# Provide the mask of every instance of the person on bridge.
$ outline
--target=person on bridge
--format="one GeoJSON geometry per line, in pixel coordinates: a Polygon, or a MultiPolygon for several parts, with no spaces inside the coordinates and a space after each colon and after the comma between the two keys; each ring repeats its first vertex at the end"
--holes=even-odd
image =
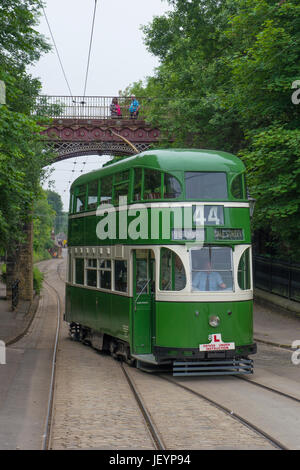
{"type": "Polygon", "coordinates": [[[135,119],[137,118],[139,113],[140,107],[138,100],[136,100],[135,95],[132,95],[131,98],[131,103],[129,107],[130,117],[131,119],[135,119]]]}
{"type": "Polygon", "coordinates": [[[118,100],[115,96],[115,99],[114,97],[110,106],[111,117],[114,118],[120,118],[122,115],[120,105],[118,104],[118,100]]]}

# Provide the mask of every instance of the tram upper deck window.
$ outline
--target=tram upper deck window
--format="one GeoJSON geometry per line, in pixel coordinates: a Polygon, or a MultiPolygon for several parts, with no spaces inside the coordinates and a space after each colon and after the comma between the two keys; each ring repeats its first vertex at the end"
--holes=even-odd
{"type": "Polygon", "coordinates": [[[145,200],[154,199],[161,199],[162,197],[162,173],[159,171],[149,169],[145,169],[144,172],[144,198],[145,200]]]}
{"type": "Polygon", "coordinates": [[[124,171],[126,172],[117,173],[114,178],[114,204],[116,205],[120,205],[127,204],[128,195],[129,187],[129,171],[124,171]]]}
{"type": "Polygon", "coordinates": [[[165,172],[164,177],[164,199],[177,198],[181,196],[181,186],[178,180],[173,176],[165,172]]]}
{"type": "Polygon", "coordinates": [[[109,178],[105,178],[101,179],[100,196],[100,203],[103,204],[111,204],[112,200],[112,184],[111,177],[109,178]]]}
{"type": "Polygon", "coordinates": [[[142,168],[135,168],[134,171],[134,182],[133,195],[133,199],[134,201],[138,201],[141,200],[142,184],[142,172],[143,172],[142,168]]]}
{"type": "Polygon", "coordinates": [[[236,199],[243,199],[245,198],[244,191],[244,184],[243,186],[244,175],[242,174],[238,174],[240,175],[235,176],[231,183],[231,188],[230,188],[232,196],[236,199]]]}
{"type": "Polygon", "coordinates": [[[95,209],[97,208],[98,192],[98,181],[95,181],[88,184],[88,194],[87,209],[90,210],[95,209]]]}
{"type": "Polygon", "coordinates": [[[233,286],[232,254],[232,249],[229,247],[204,247],[199,249],[191,249],[192,288],[193,291],[233,291],[233,286]]]}
{"type": "Polygon", "coordinates": [[[227,182],[226,173],[220,172],[185,172],[186,199],[190,199],[211,200],[228,200],[227,182]]]}
{"type": "Polygon", "coordinates": [[[76,197],[76,204],[75,206],[76,212],[81,212],[85,210],[86,196],[86,189],[87,189],[86,185],[83,185],[78,188],[78,189],[76,197]]]}

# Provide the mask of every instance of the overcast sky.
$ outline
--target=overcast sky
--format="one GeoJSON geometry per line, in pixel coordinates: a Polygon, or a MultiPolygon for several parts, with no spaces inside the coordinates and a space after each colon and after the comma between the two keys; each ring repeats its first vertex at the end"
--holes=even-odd
{"type": "MultiPolygon", "coordinates": [[[[149,54],[143,42],[143,35],[139,27],[152,21],[153,16],[162,14],[170,9],[166,1],[158,0],[98,0],[89,72],[86,95],[117,95],[119,90],[125,89],[129,84],[153,74],[158,63],[157,59],[149,54]]],[[[95,0],[45,0],[46,12],[71,90],[73,95],[83,95],[84,85],[90,37],[95,0]]],[[[54,189],[62,196],[65,211],[68,207],[68,192],[71,182],[81,174],[100,167],[107,158],[95,156],[73,158],[53,165],[54,169],[50,179],[55,181],[54,189]]],[[[43,86],[42,93],[50,95],[69,95],[69,91],[61,70],[57,56],[53,47],[53,51],[42,57],[40,61],[30,69],[32,75],[40,78],[43,86]]],[[[52,42],[45,18],[42,16],[38,30],[52,42]]],[[[43,187],[48,187],[46,182],[43,187]]]]}

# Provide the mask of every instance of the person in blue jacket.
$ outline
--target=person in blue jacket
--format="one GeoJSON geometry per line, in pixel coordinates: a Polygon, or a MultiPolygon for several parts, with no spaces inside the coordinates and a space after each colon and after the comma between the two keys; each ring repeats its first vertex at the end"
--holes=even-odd
{"type": "Polygon", "coordinates": [[[130,117],[132,119],[136,119],[139,113],[140,107],[138,100],[136,100],[135,95],[132,95],[131,98],[131,103],[129,107],[130,117]]]}

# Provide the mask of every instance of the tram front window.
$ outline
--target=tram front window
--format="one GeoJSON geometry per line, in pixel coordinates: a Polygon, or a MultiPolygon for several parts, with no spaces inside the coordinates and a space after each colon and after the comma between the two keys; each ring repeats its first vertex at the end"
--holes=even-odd
{"type": "Polygon", "coordinates": [[[226,173],[216,172],[185,172],[186,198],[189,199],[212,200],[228,200],[226,173]]]}
{"type": "Polygon", "coordinates": [[[200,249],[192,249],[191,252],[192,280],[192,291],[233,291],[232,251],[231,247],[204,247],[200,249]]]}

